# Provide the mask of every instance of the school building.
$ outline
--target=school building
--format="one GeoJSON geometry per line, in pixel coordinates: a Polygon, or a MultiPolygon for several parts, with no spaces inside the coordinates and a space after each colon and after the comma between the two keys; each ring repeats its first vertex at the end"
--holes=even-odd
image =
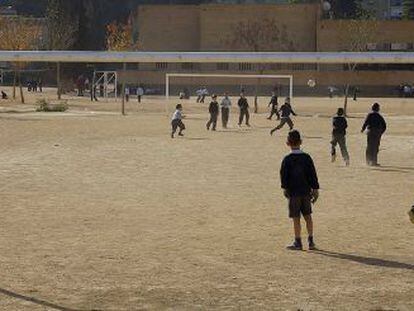
{"type": "MultiPolygon", "coordinates": [[[[396,20],[379,20],[374,22],[347,20],[326,19],[319,4],[282,4],[264,5],[250,4],[240,5],[206,4],[204,5],[141,5],[136,12],[134,25],[138,35],[140,50],[147,51],[292,51],[300,52],[327,51],[351,51],[355,49],[374,51],[414,51],[414,21],[396,20]],[[244,35],[250,35],[253,39],[250,44],[241,44],[239,38],[242,31],[244,35]],[[258,28],[264,29],[265,38],[254,39],[255,34],[259,33],[258,28]]],[[[354,70],[349,70],[348,66],[336,65],[296,64],[199,64],[185,63],[179,64],[157,63],[131,65],[126,73],[119,72],[120,79],[132,84],[142,84],[149,87],[163,88],[166,73],[187,73],[294,74],[296,92],[306,94],[311,90],[306,85],[309,78],[316,79],[318,87],[311,92],[325,92],[328,86],[336,86],[340,88],[347,83],[357,86],[361,89],[361,95],[396,95],[396,87],[403,83],[414,84],[414,65],[360,65],[354,70]]],[[[237,88],[233,81],[213,78],[207,81],[194,78],[176,81],[176,88],[186,86],[192,89],[203,83],[216,86],[237,88]]],[[[245,82],[255,84],[255,81],[245,82]]]]}

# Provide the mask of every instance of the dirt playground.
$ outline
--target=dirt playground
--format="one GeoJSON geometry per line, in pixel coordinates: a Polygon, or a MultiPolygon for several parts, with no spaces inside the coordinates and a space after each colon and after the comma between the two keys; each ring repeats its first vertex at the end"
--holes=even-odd
{"type": "MultiPolygon", "coordinates": [[[[377,168],[366,167],[364,157],[366,136],[360,132],[364,117],[376,99],[363,99],[350,103],[348,144],[352,165],[346,168],[339,155],[337,163],[330,163],[330,117],[343,102],[340,98],[296,98],[293,105],[298,115],[293,121],[304,137],[303,149],[313,156],[322,188],[320,198],[314,209],[316,251],[291,252],[284,249],[292,240],[292,225],[287,216],[287,205],[280,189],[279,172],[281,160],[289,151],[285,143],[287,127],[271,138],[269,131],[276,121],[267,121],[267,99],[261,97],[259,114],[252,115],[251,128],[236,126],[237,110],[233,110],[230,129],[206,132],[207,105],[194,104],[194,100],[183,102],[187,129],[184,138],[170,139],[170,116],[165,115],[165,102],[160,98],[145,98],[141,106],[134,100],[128,103],[126,117],[119,114],[120,102],[100,102],[92,104],[85,98],[67,97],[70,108],[66,113],[35,113],[35,99],[28,96],[28,104],[22,105],[0,100],[0,310],[334,310],[414,310],[414,226],[409,221],[407,213],[414,200],[414,99],[379,99],[389,128],[383,139],[379,159],[382,166],[377,168]]],[[[171,100],[167,108],[170,114],[178,100],[171,100]]],[[[54,97],[51,89],[45,96],[54,97]]]]}

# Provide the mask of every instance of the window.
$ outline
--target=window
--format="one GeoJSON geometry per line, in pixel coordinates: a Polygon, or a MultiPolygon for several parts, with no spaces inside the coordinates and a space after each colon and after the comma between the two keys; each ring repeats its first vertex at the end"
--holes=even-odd
{"type": "Polygon", "coordinates": [[[181,68],[184,70],[193,70],[194,68],[194,64],[192,63],[182,63],[181,68]]]}
{"type": "Polygon", "coordinates": [[[168,69],[168,63],[156,63],[155,66],[157,70],[161,70],[168,69]]]}
{"type": "Polygon", "coordinates": [[[304,64],[300,63],[294,63],[296,64],[292,64],[292,70],[299,71],[301,71],[305,69],[304,66],[305,68],[304,64]]]}
{"type": "Polygon", "coordinates": [[[406,51],[410,49],[408,48],[410,48],[408,43],[391,43],[391,51],[406,51]]]}
{"type": "Polygon", "coordinates": [[[229,64],[227,63],[217,63],[216,68],[218,69],[216,70],[228,71],[229,69],[229,64]]]}
{"type": "Polygon", "coordinates": [[[239,70],[242,71],[248,71],[252,70],[252,64],[248,63],[239,63],[239,70]]]}
{"type": "Polygon", "coordinates": [[[276,63],[270,65],[270,69],[276,71],[282,70],[282,64],[276,63]]]}

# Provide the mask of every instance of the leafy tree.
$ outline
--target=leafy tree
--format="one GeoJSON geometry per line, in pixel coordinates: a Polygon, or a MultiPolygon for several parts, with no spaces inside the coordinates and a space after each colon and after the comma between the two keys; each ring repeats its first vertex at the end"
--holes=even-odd
{"type": "MultiPolygon", "coordinates": [[[[37,49],[40,43],[39,40],[42,26],[39,20],[37,19],[21,17],[21,16],[14,17],[0,16],[0,50],[33,50],[37,49]]],[[[13,64],[14,70],[13,99],[16,99],[16,83],[18,82],[20,93],[21,103],[25,104],[21,76],[21,69],[25,67],[25,63],[18,62],[13,64]]]]}
{"type": "Polygon", "coordinates": [[[403,17],[404,19],[408,19],[413,20],[414,18],[414,0],[403,0],[403,17]]]}
{"type": "Polygon", "coordinates": [[[121,23],[114,21],[107,25],[106,46],[108,50],[113,51],[132,51],[138,49],[138,44],[135,42],[134,37],[132,22],[132,18],[129,18],[127,23],[121,23]]]}

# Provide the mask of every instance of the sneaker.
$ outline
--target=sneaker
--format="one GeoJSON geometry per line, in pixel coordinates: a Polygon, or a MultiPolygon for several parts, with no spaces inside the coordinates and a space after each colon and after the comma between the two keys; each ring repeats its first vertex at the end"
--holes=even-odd
{"type": "Polygon", "coordinates": [[[309,250],[317,250],[316,246],[314,242],[310,242],[309,245],[309,250]]]}
{"type": "Polygon", "coordinates": [[[300,251],[298,250],[303,250],[303,248],[302,244],[300,244],[296,242],[293,243],[293,244],[286,247],[289,250],[295,250],[300,251]]]}
{"type": "Polygon", "coordinates": [[[183,136],[185,135],[182,133],[177,134],[182,137],[183,136]]]}
{"type": "Polygon", "coordinates": [[[350,166],[350,160],[348,159],[349,160],[345,160],[345,164],[346,166],[350,166]]]}
{"type": "Polygon", "coordinates": [[[333,164],[336,160],[336,155],[334,154],[332,155],[331,156],[331,161],[333,164]]]}
{"type": "Polygon", "coordinates": [[[171,134],[171,138],[174,139],[174,134],[171,134]]]}

